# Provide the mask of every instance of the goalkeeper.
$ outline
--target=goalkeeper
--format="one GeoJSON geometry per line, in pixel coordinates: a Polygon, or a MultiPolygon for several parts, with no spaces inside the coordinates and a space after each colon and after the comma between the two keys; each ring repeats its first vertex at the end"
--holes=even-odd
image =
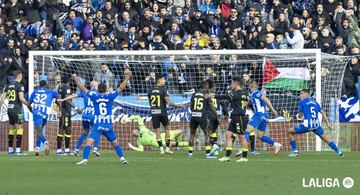
{"type": "MultiPolygon", "coordinates": [[[[144,150],[144,146],[148,146],[159,147],[156,137],[156,134],[148,129],[145,125],[142,119],[139,115],[134,115],[130,117],[130,120],[134,121],[135,120],[137,121],[138,127],[137,129],[133,131],[133,136],[138,138],[136,139],[137,147],[133,146],[130,142],[128,145],[132,150],[143,152],[144,150]]],[[[181,130],[174,130],[170,131],[170,144],[171,146],[180,147],[188,147],[189,143],[187,142],[182,142],[181,138],[182,132],[181,130]]],[[[162,141],[165,145],[165,133],[162,133],[161,136],[162,141]]]]}

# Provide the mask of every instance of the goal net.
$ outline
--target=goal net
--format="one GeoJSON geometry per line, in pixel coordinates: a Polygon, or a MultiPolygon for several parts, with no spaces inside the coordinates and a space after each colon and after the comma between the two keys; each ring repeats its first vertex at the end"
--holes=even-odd
{"type": "MultiPolygon", "coordinates": [[[[171,130],[183,130],[182,140],[189,140],[189,103],[191,96],[203,79],[212,79],[215,84],[217,94],[224,94],[228,92],[232,76],[240,76],[244,79],[247,87],[251,80],[256,80],[261,86],[262,90],[272,102],[280,117],[276,118],[272,116],[266,132],[276,141],[282,143],[288,151],[289,147],[286,131],[299,122],[296,118],[300,89],[309,88],[312,92],[312,96],[322,104],[336,130],[335,132],[331,132],[324,126],[327,133],[342,146],[339,132],[337,99],[340,97],[342,77],[348,58],[321,54],[319,50],[203,50],[199,51],[40,51],[30,52],[29,83],[30,92],[38,86],[40,75],[46,75],[48,79],[48,87],[55,90],[61,83],[61,76],[70,77],[72,73],[76,73],[82,82],[87,86],[93,80],[106,83],[108,87],[117,88],[124,78],[123,72],[129,66],[133,74],[126,88],[116,100],[113,107],[114,128],[121,146],[128,150],[128,143],[135,144],[136,140],[132,135],[132,130],[137,128],[137,123],[131,122],[127,119],[133,115],[141,115],[148,129],[152,130],[149,104],[146,93],[155,83],[155,75],[160,74],[164,75],[171,100],[176,103],[185,103],[185,108],[178,109],[168,108],[171,130]],[[287,120],[282,115],[283,111],[287,111],[293,120],[287,120]]],[[[314,134],[304,134],[297,137],[300,150],[321,150],[322,147],[326,148],[314,134]]],[[[58,131],[57,107],[55,103],[51,111],[46,129],[46,134],[51,146],[55,147],[57,131],[58,131]]],[[[82,129],[81,116],[73,110],[72,123],[72,145],[73,149],[82,129]]],[[[228,123],[222,119],[218,131],[219,145],[224,147],[225,141],[224,133],[228,123]]],[[[33,149],[35,132],[31,121],[29,127],[29,150],[33,149]]],[[[257,141],[256,150],[272,150],[272,147],[257,141]]],[[[203,149],[204,138],[200,129],[197,134],[200,142],[195,149],[203,149]]],[[[111,148],[110,144],[103,138],[101,142],[100,150],[106,150],[111,148]]],[[[83,100],[78,98],[73,100],[74,104],[81,108],[83,107],[83,100]]],[[[80,90],[71,82],[71,89],[74,94],[80,90]]],[[[252,115],[250,108],[247,114],[252,115]]],[[[225,118],[222,114],[221,119],[225,118]]]]}

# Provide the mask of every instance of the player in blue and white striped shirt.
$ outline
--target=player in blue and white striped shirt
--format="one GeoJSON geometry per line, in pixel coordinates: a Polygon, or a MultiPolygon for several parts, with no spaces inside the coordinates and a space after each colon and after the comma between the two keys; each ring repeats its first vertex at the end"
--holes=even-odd
{"type": "Polygon", "coordinates": [[[310,97],[310,91],[307,89],[303,89],[300,94],[301,99],[299,103],[299,117],[302,118],[303,116],[303,123],[300,124],[289,130],[288,129],[288,133],[290,138],[290,144],[292,149],[292,153],[288,156],[293,157],[298,156],[298,151],[297,149],[295,135],[297,134],[301,134],[309,132],[313,132],[321,138],[325,142],[329,145],[329,147],[335,151],[340,157],[344,157],[343,153],[339,150],[336,144],[332,141],[330,141],[329,137],[325,135],[319,118],[319,113],[321,113],[325,122],[331,131],[333,129],[321,107],[318,102],[314,99],[310,97]]]}
{"type": "Polygon", "coordinates": [[[122,148],[118,143],[116,135],[113,129],[112,109],[113,103],[116,97],[124,90],[128,83],[131,73],[130,69],[124,72],[125,78],[121,84],[118,89],[109,93],[107,92],[107,88],[105,83],[100,83],[98,86],[98,93],[92,93],[81,84],[74,73],[72,76],[78,87],[89,96],[94,105],[94,124],[88,136],[86,145],[84,148],[83,156],[83,160],[77,163],[77,165],[87,165],[91,147],[96,139],[100,139],[101,135],[104,135],[107,139],[113,145],[114,149],[119,157],[122,164],[126,164],[129,163],[125,160],[122,148]]]}
{"type": "Polygon", "coordinates": [[[50,110],[52,106],[54,99],[59,98],[59,93],[55,91],[46,88],[47,84],[46,80],[47,80],[46,76],[42,76],[41,80],[40,81],[40,87],[34,91],[31,95],[29,99],[29,104],[31,105],[32,103],[32,111],[35,130],[37,131],[37,136],[36,143],[35,154],[37,157],[40,153],[40,147],[41,143],[45,144],[45,154],[48,155],[49,153],[49,148],[48,143],[43,133],[43,129],[47,122],[48,114],[48,110],[50,110]]]}
{"type": "Polygon", "coordinates": [[[257,138],[266,143],[273,145],[275,148],[275,154],[279,153],[282,146],[280,143],[276,142],[268,136],[264,135],[266,130],[269,118],[268,107],[277,118],[278,114],[275,109],[274,109],[270,100],[259,90],[258,89],[258,85],[256,81],[252,81],[249,87],[251,92],[251,100],[254,110],[254,114],[248,123],[246,133],[245,131],[245,136],[248,142],[249,142],[250,138],[250,133],[257,129],[257,138]]]}

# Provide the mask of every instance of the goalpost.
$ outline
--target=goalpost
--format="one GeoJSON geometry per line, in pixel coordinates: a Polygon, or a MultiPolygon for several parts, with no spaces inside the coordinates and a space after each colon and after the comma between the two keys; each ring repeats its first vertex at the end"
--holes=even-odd
{"type": "MultiPolygon", "coordinates": [[[[346,64],[350,58],[322,54],[320,50],[314,49],[306,49],[304,50],[204,50],[148,51],[29,51],[29,94],[31,94],[38,83],[39,75],[47,75],[50,89],[55,88],[59,83],[59,75],[70,77],[72,73],[76,73],[87,86],[92,79],[99,79],[106,82],[108,86],[115,88],[122,82],[124,69],[130,67],[133,73],[132,77],[125,92],[118,97],[114,106],[113,116],[116,122],[114,126],[121,145],[127,149],[127,143],[135,141],[131,134],[131,130],[136,128],[136,124],[128,121],[130,115],[141,115],[146,122],[147,127],[151,129],[148,101],[146,95],[147,91],[154,83],[154,74],[164,74],[167,81],[167,87],[170,93],[170,98],[175,102],[181,102],[188,106],[183,109],[168,109],[169,113],[171,129],[180,129],[184,131],[183,138],[187,139],[189,134],[189,114],[188,103],[192,94],[201,80],[211,78],[216,82],[216,93],[227,93],[232,76],[241,76],[245,79],[251,78],[256,80],[262,85],[262,89],[273,103],[280,116],[282,115],[282,110],[287,110],[293,119],[287,122],[283,117],[271,118],[267,131],[278,142],[285,144],[285,148],[289,149],[288,139],[285,131],[297,123],[296,114],[299,100],[298,96],[301,88],[309,88],[316,99],[322,106],[335,128],[335,133],[328,133],[338,143],[339,135],[338,108],[335,103],[341,94],[341,83],[346,64]],[[101,64],[106,64],[114,77],[98,77],[101,73],[101,64]]],[[[312,134],[298,136],[300,149],[321,151],[323,147],[320,138],[312,134]]],[[[49,121],[47,127],[47,135],[51,145],[55,146],[55,138],[58,128],[58,122],[56,118],[56,107],[49,114],[49,121]]],[[[82,132],[81,121],[81,116],[77,115],[73,117],[73,130],[72,147],[74,146],[78,135],[82,132]]],[[[29,114],[29,151],[33,151],[35,134],[31,114],[29,114]]],[[[220,135],[220,146],[224,140],[222,133],[226,127],[226,123],[222,122],[218,131],[220,135]]],[[[264,150],[271,149],[257,141],[257,149],[264,150]]],[[[82,107],[82,99],[75,99],[73,103],[82,107]]],[[[106,149],[111,147],[103,142],[100,148],[106,149]]],[[[79,90],[72,86],[73,93],[79,90]]],[[[201,133],[198,138],[202,138],[201,133]]]]}

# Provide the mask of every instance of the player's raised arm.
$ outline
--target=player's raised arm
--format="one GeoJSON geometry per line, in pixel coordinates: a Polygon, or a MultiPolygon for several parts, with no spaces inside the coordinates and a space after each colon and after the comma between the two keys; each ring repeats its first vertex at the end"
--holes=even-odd
{"type": "Polygon", "coordinates": [[[272,113],[277,117],[278,115],[277,111],[274,109],[272,104],[270,100],[264,95],[263,94],[261,98],[264,102],[265,100],[265,102],[269,108],[272,113]]]}
{"type": "Polygon", "coordinates": [[[79,88],[80,90],[86,93],[89,91],[84,85],[80,83],[79,79],[78,79],[76,74],[72,74],[72,78],[79,88]]]}
{"type": "Polygon", "coordinates": [[[118,89],[118,92],[121,93],[126,87],[130,79],[131,74],[132,74],[130,70],[129,69],[125,69],[124,74],[125,77],[124,80],[120,85],[118,89]]]}

